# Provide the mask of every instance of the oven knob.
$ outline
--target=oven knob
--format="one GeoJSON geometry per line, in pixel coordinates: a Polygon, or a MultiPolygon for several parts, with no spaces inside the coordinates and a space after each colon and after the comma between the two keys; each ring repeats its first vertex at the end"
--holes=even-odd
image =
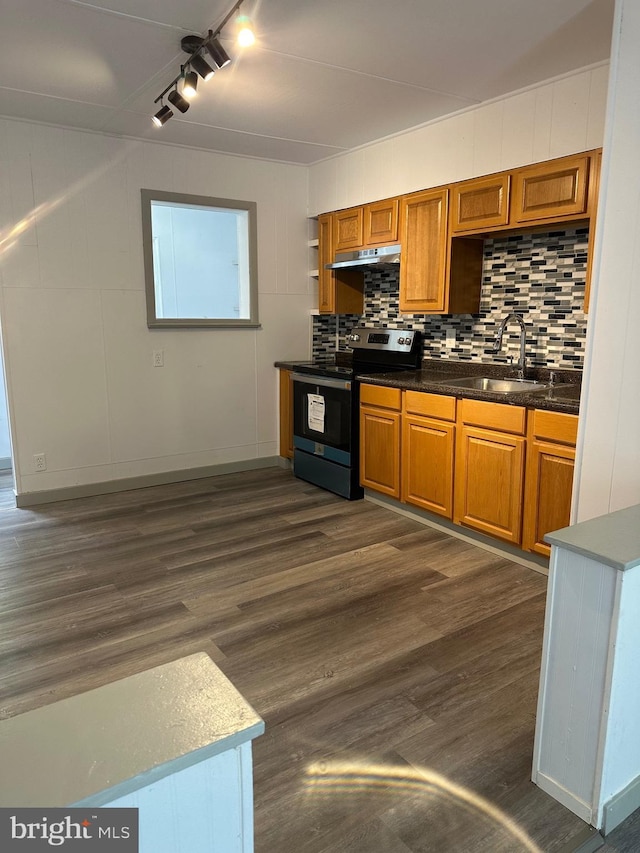
{"type": "Polygon", "coordinates": [[[357,334],[350,334],[348,337],[349,340],[352,341],[356,342],[360,340],[360,336],[357,334]]]}
{"type": "Polygon", "coordinates": [[[403,344],[405,343],[405,338],[403,337],[399,337],[398,340],[398,344],[402,345],[403,344]]]}

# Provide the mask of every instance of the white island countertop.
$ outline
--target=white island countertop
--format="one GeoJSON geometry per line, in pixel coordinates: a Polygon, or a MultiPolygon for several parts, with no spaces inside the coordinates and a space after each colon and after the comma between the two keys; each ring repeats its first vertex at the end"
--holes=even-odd
{"type": "Polygon", "coordinates": [[[545,541],[553,545],[575,552],[621,571],[625,571],[640,565],[640,504],[561,529],[545,535],[545,541]]]}
{"type": "Polygon", "coordinates": [[[78,804],[102,805],[248,741],[263,733],[265,723],[205,653],[197,653],[0,722],[0,761],[12,771],[0,774],[0,807],[63,807],[78,804]]]}

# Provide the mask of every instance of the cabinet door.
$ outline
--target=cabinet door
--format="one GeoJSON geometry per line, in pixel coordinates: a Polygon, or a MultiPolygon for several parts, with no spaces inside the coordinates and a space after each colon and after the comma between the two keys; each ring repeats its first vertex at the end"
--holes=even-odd
{"type": "Polygon", "coordinates": [[[455,233],[506,225],[508,221],[509,211],[509,196],[510,176],[507,172],[490,177],[472,180],[456,184],[452,187],[451,216],[451,230],[455,233]]]}
{"type": "Polygon", "coordinates": [[[400,499],[400,413],[371,407],[361,406],[360,413],[360,484],[364,487],[400,499]]]}
{"type": "Polygon", "coordinates": [[[587,215],[587,184],[589,165],[589,155],[577,157],[570,157],[517,170],[513,176],[513,195],[511,205],[511,223],[533,223],[539,221],[543,223],[549,219],[587,215]]]}
{"type": "Polygon", "coordinates": [[[398,215],[399,203],[397,198],[364,205],[364,245],[369,246],[393,244],[397,242],[398,236],[398,215]]]}
{"type": "Polygon", "coordinates": [[[455,426],[451,423],[414,416],[404,416],[402,428],[402,466],[401,470],[402,500],[450,519],[453,514],[453,470],[455,426]]]}
{"type": "Polygon", "coordinates": [[[525,438],[489,430],[464,425],[459,429],[456,453],[455,506],[454,521],[515,544],[519,544],[521,537],[522,495],[524,474],[525,438]]]}
{"type": "Polygon", "coordinates": [[[293,407],[292,403],[293,399],[292,374],[291,370],[280,369],[279,382],[279,452],[280,456],[291,459],[293,458],[293,407]]]}
{"type": "Polygon", "coordinates": [[[445,313],[447,309],[446,264],[448,188],[418,193],[401,198],[400,233],[402,245],[402,259],[400,267],[400,311],[410,313],[445,313]]]}
{"type": "Polygon", "coordinates": [[[544,541],[544,534],[569,525],[574,471],[575,447],[557,445],[534,441],[529,443],[525,495],[525,511],[523,537],[523,548],[546,556],[550,555],[550,547],[544,541]]]}
{"type": "Polygon", "coordinates": [[[359,248],[363,246],[363,207],[358,207],[340,211],[333,214],[334,224],[334,250],[336,253],[359,248]]]}

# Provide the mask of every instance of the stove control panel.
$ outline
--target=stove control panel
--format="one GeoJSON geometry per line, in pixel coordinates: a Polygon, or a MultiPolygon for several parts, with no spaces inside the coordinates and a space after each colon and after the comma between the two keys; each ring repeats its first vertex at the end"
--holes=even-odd
{"type": "Polygon", "coordinates": [[[351,332],[347,337],[348,344],[353,350],[370,349],[383,350],[393,352],[407,352],[411,351],[417,338],[417,333],[411,330],[393,329],[382,330],[363,327],[359,327],[351,332]]]}

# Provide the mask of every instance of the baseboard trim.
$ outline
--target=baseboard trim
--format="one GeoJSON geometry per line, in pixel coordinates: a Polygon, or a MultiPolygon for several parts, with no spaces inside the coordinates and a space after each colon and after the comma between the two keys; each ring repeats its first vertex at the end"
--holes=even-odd
{"type": "Polygon", "coordinates": [[[443,518],[438,519],[406,504],[399,504],[396,500],[365,489],[365,499],[454,537],[529,568],[537,572],[548,576],[548,560],[538,555],[528,553],[507,543],[503,543],[466,528],[461,527],[443,518]]]}
{"type": "Polygon", "coordinates": [[[556,851],[556,853],[593,853],[602,847],[605,842],[601,834],[593,826],[587,826],[576,836],[556,851]]]}
{"type": "Polygon", "coordinates": [[[602,831],[605,836],[613,830],[635,811],[640,807],[640,777],[638,777],[625,788],[613,797],[604,805],[603,810],[602,831]]]}
{"type": "Polygon", "coordinates": [[[16,507],[23,508],[37,506],[43,504],[101,495],[210,477],[226,474],[278,466],[278,457],[273,456],[171,471],[101,482],[20,494],[16,495],[16,507]]]}
{"type": "Polygon", "coordinates": [[[586,823],[590,825],[596,816],[592,810],[590,804],[580,798],[550,777],[543,772],[534,770],[532,774],[532,780],[539,788],[558,802],[586,823]]]}

